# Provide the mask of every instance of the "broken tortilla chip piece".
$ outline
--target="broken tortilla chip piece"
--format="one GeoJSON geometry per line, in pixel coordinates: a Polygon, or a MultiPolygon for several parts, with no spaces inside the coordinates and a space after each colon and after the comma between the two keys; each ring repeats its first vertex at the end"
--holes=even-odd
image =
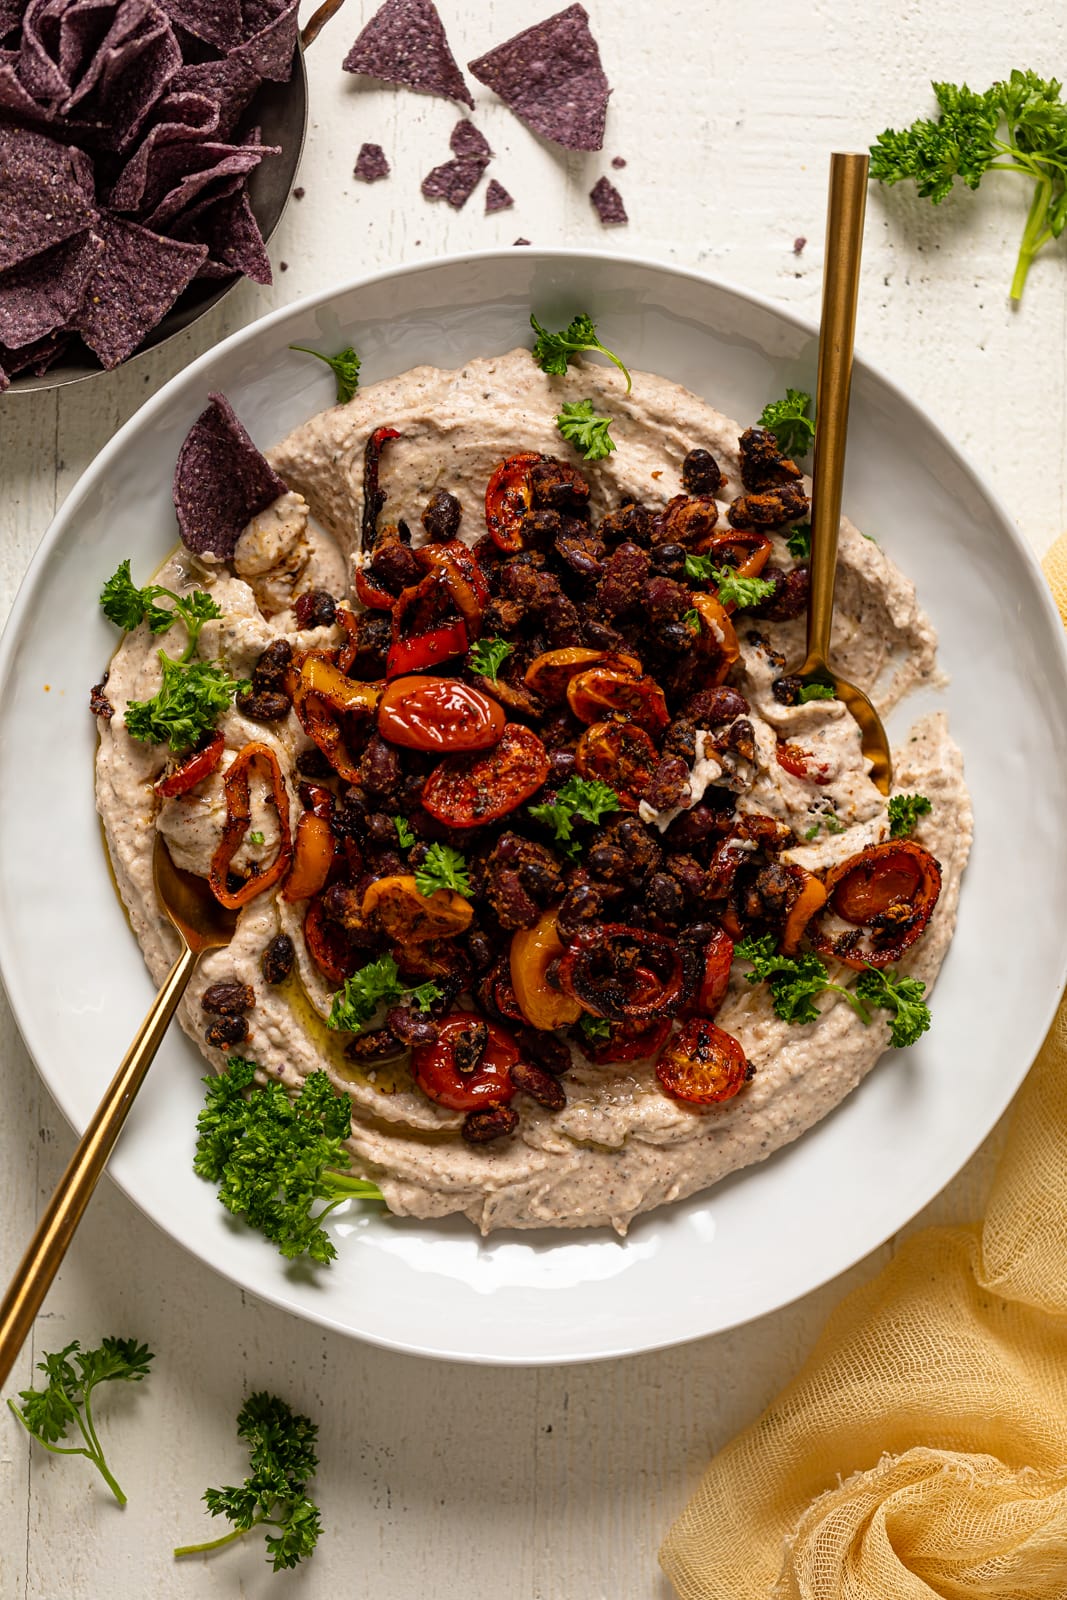
{"type": "Polygon", "coordinates": [[[354,168],[353,176],[364,183],[372,183],[388,177],[391,171],[389,163],[381,146],[373,143],[364,143],[360,148],[354,168]]]}
{"type": "Polygon", "coordinates": [[[602,176],[594,186],[590,193],[590,199],[601,223],[606,226],[620,225],[628,223],[628,216],[620,192],[606,176],[602,176]]]}
{"type": "Polygon", "coordinates": [[[272,469],[252,441],[224,395],[212,393],[208,405],[194,423],[180,448],[173,483],[173,500],[183,543],[197,555],[211,554],[219,560],[230,559],[245,525],[288,489],[286,484],[272,469]]]}

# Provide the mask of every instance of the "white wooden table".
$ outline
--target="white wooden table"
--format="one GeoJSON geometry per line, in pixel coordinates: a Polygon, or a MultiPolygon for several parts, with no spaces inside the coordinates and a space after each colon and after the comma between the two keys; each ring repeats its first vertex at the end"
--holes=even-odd
{"type": "MultiPolygon", "coordinates": [[[[251,1300],[188,1257],[103,1184],[7,1391],[25,1386],[40,1352],[112,1332],[143,1337],[159,1355],[150,1382],[109,1394],[98,1409],[112,1465],[131,1497],[120,1513],[89,1466],[32,1450],[12,1417],[0,1423],[0,1593],[8,1600],[280,1595],[487,1600],[625,1600],[668,1593],[654,1556],[661,1535],[690,1492],[710,1451],[756,1414],[802,1360],[831,1304],[884,1260],[890,1245],[820,1292],[751,1326],[665,1354],[558,1370],[483,1370],[418,1361],[349,1342],[251,1300]],[[258,1538],[206,1561],[175,1564],[170,1547],[208,1534],[201,1490],[244,1474],[232,1419],[250,1387],[269,1387],[321,1421],[323,1538],[313,1561],[289,1576],[272,1576],[258,1538]]],[[[445,251],[513,242],[592,244],[702,267],[817,316],[826,160],[831,148],[864,148],[879,130],[929,112],[931,77],[986,84],[1018,64],[1050,76],[1067,64],[1067,16],[1029,3],[1011,13],[987,0],[826,0],[813,6],[745,0],[646,0],[632,7],[587,0],[614,90],[603,157],[550,151],[480,88],[476,118],[498,155],[492,172],[517,197],[515,210],[485,219],[479,194],[461,214],[421,200],[418,180],[441,159],[457,112],[446,102],[369,87],[340,73],[341,59],[375,0],[352,0],[310,52],[311,120],[300,180],[306,196],[292,204],[273,244],[274,289],[244,285],[192,331],[107,381],[47,396],[0,398],[0,615],[5,614],[30,556],[77,476],[123,420],[188,360],[255,315],[338,279],[445,251]],[[602,230],[586,196],[602,171],[617,179],[631,216],[628,228],[602,230]],[[384,145],[394,176],[370,189],[351,180],[352,162],[364,139],[384,145]]],[[[872,194],[860,315],[860,349],[906,386],[983,466],[1039,552],[1065,527],[1064,454],[1067,429],[1067,248],[1038,260],[1020,311],[1006,300],[1028,192],[1004,176],[935,210],[902,191],[872,194]]],[[[5,1009],[0,1018],[0,1272],[6,1280],[72,1146],[71,1133],[38,1080],[5,1009]]],[[[458,59],[465,61],[552,9],[522,0],[439,0],[458,59]]],[[[997,1135],[926,1214],[963,1219],[979,1210],[997,1135]]]]}

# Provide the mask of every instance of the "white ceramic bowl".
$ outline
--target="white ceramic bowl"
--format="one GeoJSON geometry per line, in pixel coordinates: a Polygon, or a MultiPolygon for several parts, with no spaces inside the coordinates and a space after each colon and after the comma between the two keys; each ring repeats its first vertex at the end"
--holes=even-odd
{"type": "MultiPolygon", "coordinates": [[[[204,1061],[176,1029],[164,1044],[111,1164],[111,1175],[142,1210],[193,1253],[255,1294],[336,1329],[411,1352],[500,1363],[560,1362],[629,1353],[692,1339],[770,1311],[848,1267],[909,1219],[967,1160],[1006,1105],[1035,1055],[1065,981],[1067,885],[1067,659],[1061,626],[1036,563],[986,486],[921,409],[862,363],[856,371],[845,507],[912,577],[939,631],[948,687],[906,708],[906,718],[934,703],[947,707],[974,799],[977,838],[963,888],[959,928],[934,994],[932,1030],[912,1050],[889,1054],[839,1110],[791,1147],[690,1200],[639,1219],[624,1242],[604,1232],[503,1233],[483,1242],[462,1219],[432,1225],[355,1211],[333,1221],[341,1258],[324,1272],[288,1267],[267,1243],[231,1220],[190,1166],[204,1061]]],[[[0,964],[20,1028],[44,1078],[75,1128],[83,1128],[151,998],[150,983],[110,881],[91,793],[95,730],[86,699],[116,643],[95,602],[102,581],[127,554],[140,574],[153,570],[176,540],[169,486],[178,446],[210,390],[224,390],[255,439],[265,447],[332,399],[330,372],[287,349],[290,342],[360,350],[365,383],[425,362],[447,365],[528,342],[531,307],[550,324],[587,309],[632,368],[664,372],[745,421],[789,383],[813,387],[815,330],[775,306],[700,276],[640,260],[526,249],[429,262],[337,288],[275,313],[235,335],[169,382],[109,443],[72,492],[35,556],[0,648],[0,964]]]]}

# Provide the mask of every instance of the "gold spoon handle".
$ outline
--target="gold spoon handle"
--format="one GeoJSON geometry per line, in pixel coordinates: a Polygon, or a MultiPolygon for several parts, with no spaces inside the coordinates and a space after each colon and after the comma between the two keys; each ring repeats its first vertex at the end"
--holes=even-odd
{"type": "Polygon", "coordinates": [[[802,674],[828,664],[850,397],[862,241],[869,159],[866,154],[834,153],[831,157],[816,400],[816,423],[811,514],[811,568],[806,660],[802,674]]]}
{"type": "Polygon", "coordinates": [[[199,958],[183,941],[182,951],[168,975],[74,1153],[40,1221],[0,1305],[0,1387],[6,1381],[97,1184],[140,1087],[199,958]]]}

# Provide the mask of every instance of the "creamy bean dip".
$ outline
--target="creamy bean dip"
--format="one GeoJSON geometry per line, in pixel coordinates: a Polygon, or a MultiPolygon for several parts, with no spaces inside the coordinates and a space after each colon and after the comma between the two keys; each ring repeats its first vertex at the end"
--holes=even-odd
{"type": "MultiPolygon", "coordinates": [[[[352,1102],[351,1154],[399,1216],[465,1215],[480,1229],[609,1226],[623,1232],[635,1215],[691,1194],[773,1153],[830,1113],[887,1051],[892,1011],[874,1008],[868,1022],[833,991],[817,997],[818,1019],[797,1024],[776,1016],[771,989],[735,959],[713,1025],[738,1041],[751,1071],[738,1091],[719,1101],[689,1101],[665,1090],[653,1059],[590,1060],[613,1024],[552,987],[560,972],[545,967],[548,999],[590,1020],[561,1028],[571,1064],[547,1073],[563,1094],[517,1093],[510,1097],[507,1134],[478,1144],[463,1136],[468,1112],[436,1101],[413,1080],[411,1052],[358,1060],[352,1033],[326,1026],[340,985],[323,971],[304,935],[310,900],[285,898],[278,883],[245,903],[232,946],[203,959],[178,1013],[182,1025],[217,1070],[233,1052],[256,1061],[265,1077],[293,1086],[320,1067],[352,1102]],[[240,1043],[207,1044],[204,994],[230,981],[254,992],[240,1043]],[[294,970],[282,982],[266,981],[263,952],[283,933],[293,942],[294,970]]],[[[549,557],[526,570],[561,573],[588,642],[585,618],[625,537],[594,542],[603,519],[630,504],[647,509],[638,531],[638,587],[656,578],[656,537],[639,543],[684,488],[683,463],[693,449],[710,452],[722,476],[714,491],[720,536],[730,533],[730,506],[744,495],[738,425],[668,378],[635,372],[631,393],[614,368],[578,361],[562,376],[545,376],[523,348],[446,371],[425,366],[371,385],[299,426],[265,455],[289,490],[249,521],[229,561],[203,559],[180,547],[154,580],[179,593],[206,589],[223,614],[203,624],[198,653],[244,681],[275,642],[288,640],[296,662],[343,651],[351,630],[301,598],[323,591],[360,618],[354,581],[375,571],[364,537],[364,473],[367,438],[382,426],[398,432],[380,454],[381,525],[406,522],[415,551],[429,539],[419,517],[433,496],[445,491],[461,508],[458,538],[471,547],[486,539],[486,487],[500,463],[521,452],[562,461],[589,485],[585,511],[559,490],[574,540],[567,550],[578,564],[592,548],[593,575],[549,557]],[[589,464],[562,441],[555,421],[564,403],[592,399],[594,412],[612,417],[613,453],[589,464]]],[[[475,884],[487,882],[486,850],[510,826],[552,858],[550,901],[533,894],[538,923],[577,887],[599,894],[594,862],[639,827],[653,866],[634,854],[634,883],[608,891],[594,926],[624,925],[640,915],[674,947],[696,925],[699,951],[712,926],[733,937],[782,929],[791,890],[775,911],[774,885],[830,879],[839,865],[890,838],[888,803],[869,778],[856,725],[838,700],[790,698],[779,682],[803,656],[804,615],[767,616],[768,604],[731,611],[739,656],[713,679],[743,698],[719,723],[699,719],[675,741],[692,755],[631,806],[577,828],[578,854],[564,851],[527,808],[552,801],[559,774],[490,827],[446,828],[440,836],[461,847],[475,884]],[[712,844],[733,840],[732,888],[713,878],[712,844]],[[711,844],[691,819],[711,816],[716,828],[711,844]],[[684,849],[671,830],[694,829],[684,849]]],[[[330,790],[339,809],[350,786],[316,770],[316,745],[294,710],[268,721],[231,703],[217,721],[226,749],[214,771],[190,790],[162,800],[153,785],[176,763],[165,745],[136,741],[125,727],[128,702],[149,699],[160,686],[159,641],[144,622],[126,635],[110,666],[97,763],[97,801],[120,892],[153,978],[160,981],[177,950],[152,888],[152,852],[159,831],[178,865],[207,877],[228,815],[224,776],[243,748],[256,741],[277,757],[293,836],[308,808],[308,781],[330,790]]],[[[842,520],[833,656],[843,676],[867,688],[883,716],[914,689],[939,684],[935,635],[909,581],[873,540],[842,520]]],[[[911,840],[940,864],[940,895],[923,931],[891,967],[932,987],[952,934],[973,825],[961,756],[940,712],[921,715],[894,754],[894,791],[928,798],[911,840]]],[[[520,920],[497,876],[475,915],[482,942],[459,935],[472,976],[447,1009],[479,1009],[486,954],[505,963],[520,920]]],[[[672,590],[644,590],[637,620],[596,612],[661,685],[677,670],[641,656],[653,605],[664,605],[664,629],[710,634],[708,662],[719,662],[714,604],[669,616],[672,590]]],[[[282,825],[265,782],[250,783],[251,821],[227,868],[234,882],[277,853],[282,825]]],[[[529,663],[522,627],[544,654],[566,648],[566,618],[507,609],[497,578],[487,634],[512,623],[515,662],[529,663]]],[[[532,728],[562,772],[584,728],[562,705],[535,715],[505,704],[507,722],[532,728]]],[[[361,836],[348,896],[407,866],[401,844],[361,836]]],[[[787,543],[803,513],[764,531],[785,612],[789,576],[802,565],[787,543]]],[[[416,782],[374,790],[371,771],[370,816],[414,815],[416,782]]],[[[698,674],[667,695],[671,727],[703,685],[698,674]]],[[[521,1043],[530,1026],[508,1012],[486,1016],[521,1043]]],[[[700,539],[659,566],[685,587],[684,559],[700,539]]],[[[828,957],[832,981],[849,986],[859,972],[828,957]]],[[[348,961],[357,966],[392,948],[387,936],[348,961]]],[[[493,701],[492,680],[466,674],[476,692],[493,701]]],[[[366,771],[365,730],[349,741],[366,771]]],[[[429,668],[461,679],[463,659],[429,668]]],[[[406,749],[388,757],[411,780],[406,749]]],[[[339,838],[333,879],[345,876],[339,838]]],[[[383,679],[382,662],[362,673],[353,676],[383,679]]],[[[878,1070],[900,1070],[890,1051],[878,1070]]],[[[650,734],[660,759],[664,730],[650,734]]],[[[626,720],[608,708],[605,727],[626,720]]]]}

